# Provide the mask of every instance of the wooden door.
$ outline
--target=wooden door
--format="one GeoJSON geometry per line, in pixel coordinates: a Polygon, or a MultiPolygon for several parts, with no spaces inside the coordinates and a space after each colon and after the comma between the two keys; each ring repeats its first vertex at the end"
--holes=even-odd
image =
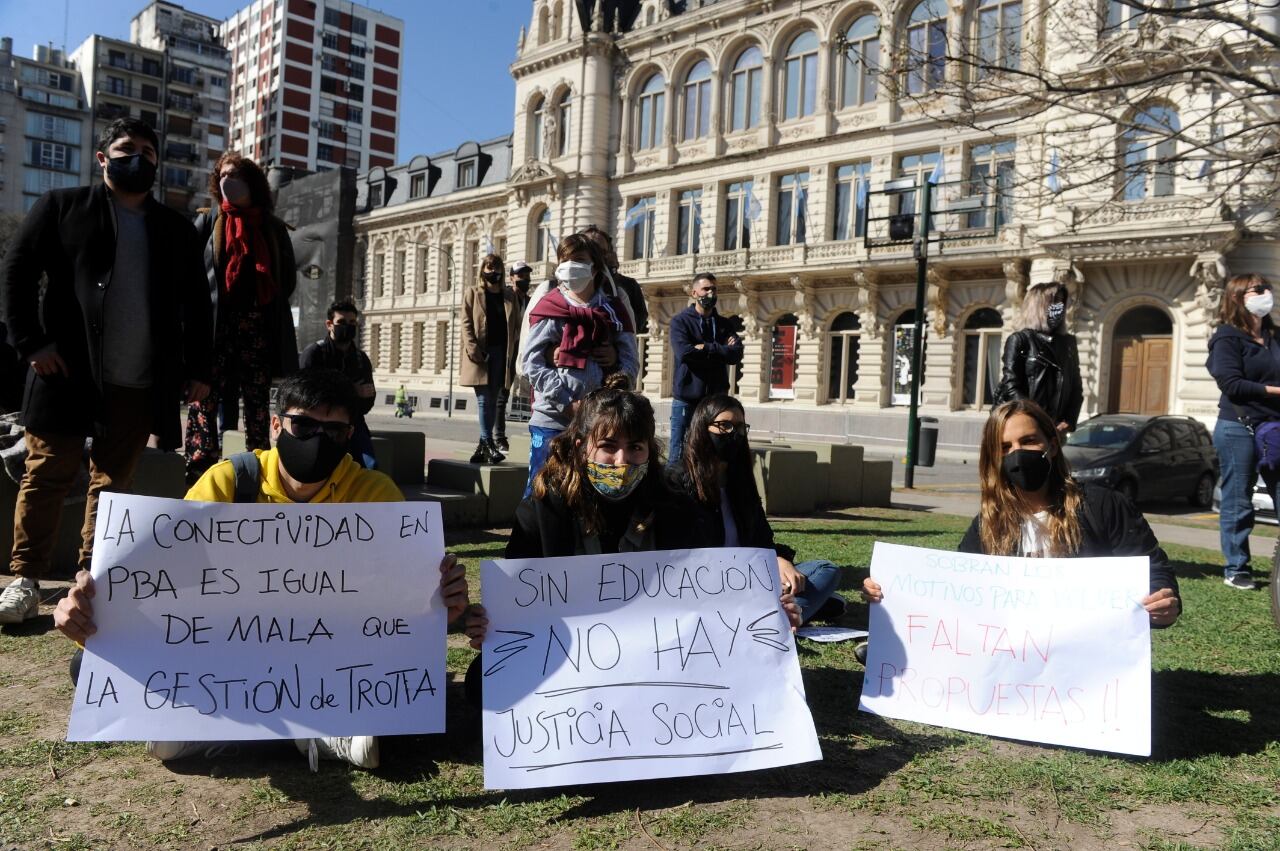
{"type": "Polygon", "coordinates": [[[1116,337],[1113,346],[1109,413],[1168,414],[1169,383],[1171,375],[1172,337],[1116,337]]]}

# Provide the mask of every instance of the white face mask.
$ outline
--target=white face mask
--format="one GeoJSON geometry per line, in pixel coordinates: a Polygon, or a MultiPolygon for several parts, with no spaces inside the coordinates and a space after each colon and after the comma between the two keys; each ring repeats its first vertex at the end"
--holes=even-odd
{"type": "Polygon", "coordinates": [[[1264,317],[1271,313],[1274,306],[1274,297],[1272,292],[1269,291],[1264,293],[1251,295],[1247,296],[1244,300],[1244,304],[1247,310],[1256,317],[1264,317]]]}
{"type": "Polygon", "coordinates": [[[583,292],[591,284],[593,277],[592,264],[576,261],[566,261],[559,264],[556,269],[555,276],[558,282],[576,294],[583,292]]]}

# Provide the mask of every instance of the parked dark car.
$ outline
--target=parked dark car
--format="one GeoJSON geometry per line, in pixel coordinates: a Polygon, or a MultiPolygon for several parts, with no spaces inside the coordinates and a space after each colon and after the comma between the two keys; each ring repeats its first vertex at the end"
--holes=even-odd
{"type": "Polygon", "coordinates": [[[1147,416],[1128,414],[1113,414],[1094,417],[1082,423],[1068,436],[1064,452],[1078,481],[1112,487],[1135,501],[1158,499],[1185,498],[1195,507],[1210,507],[1219,473],[1219,463],[1208,431],[1198,420],[1183,416],[1147,416]]]}

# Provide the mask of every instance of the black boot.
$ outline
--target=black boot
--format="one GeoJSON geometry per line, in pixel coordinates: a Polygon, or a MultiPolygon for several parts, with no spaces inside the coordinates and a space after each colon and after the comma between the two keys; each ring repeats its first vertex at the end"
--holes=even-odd
{"type": "Polygon", "coordinates": [[[491,437],[486,443],[489,456],[490,462],[495,464],[503,462],[506,456],[500,451],[498,446],[491,437]]]}
{"type": "Polygon", "coordinates": [[[490,457],[489,442],[482,438],[478,442],[477,447],[470,459],[470,463],[475,464],[483,464],[490,463],[490,457]]]}
{"type": "Polygon", "coordinates": [[[499,434],[495,439],[495,444],[499,451],[505,454],[510,451],[509,443],[505,434],[499,434]]]}

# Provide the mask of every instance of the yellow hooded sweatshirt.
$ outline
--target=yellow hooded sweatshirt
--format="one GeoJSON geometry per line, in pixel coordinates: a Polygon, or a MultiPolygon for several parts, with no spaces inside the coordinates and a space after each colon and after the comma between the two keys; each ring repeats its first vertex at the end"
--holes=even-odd
{"type": "MultiPolygon", "coordinates": [[[[347,455],[309,503],[362,503],[403,501],[404,496],[387,474],[362,468],[347,455]]],[[[230,460],[224,460],[208,469],[186,494],[185,499],[210,502],[235,502],[235,470],[230,460]]],[[[280,479],[278,454],[276,448],[254,451],[260,463],[258,503],[291,503],[280,479]]]]}

